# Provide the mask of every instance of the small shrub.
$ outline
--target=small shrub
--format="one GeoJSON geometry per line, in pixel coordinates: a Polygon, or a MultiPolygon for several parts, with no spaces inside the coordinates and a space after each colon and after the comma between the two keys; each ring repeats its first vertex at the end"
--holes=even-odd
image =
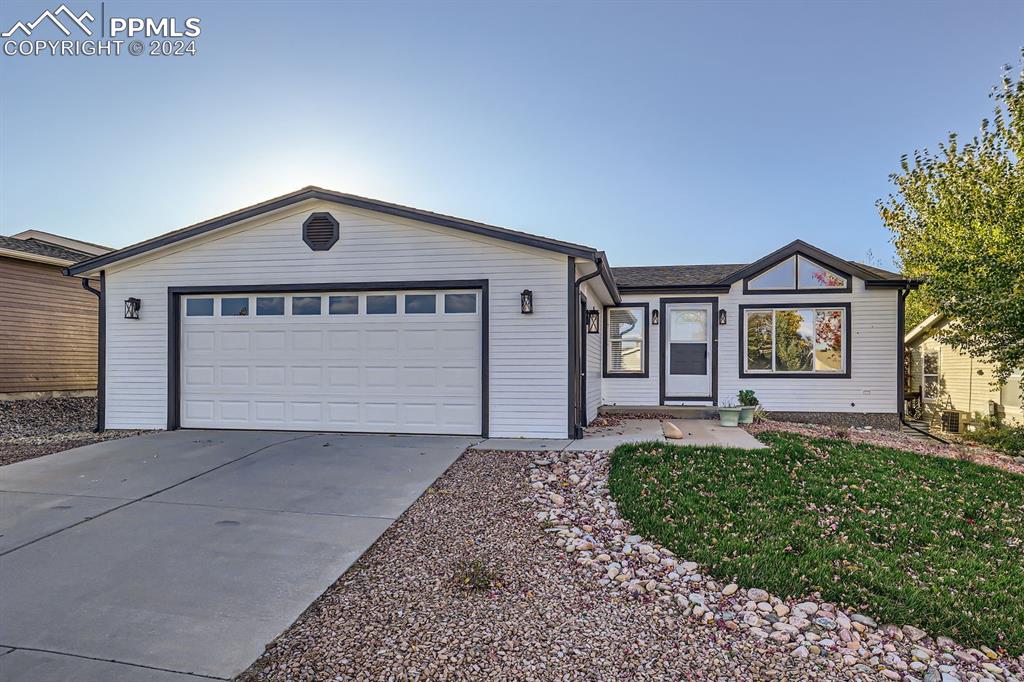
{"type": "Polygon", "coordinates": [[[987,446],[1012,456],[1024,456],[1024,426],[993,425],[995,426],[985,426],[975,431],[968,431],[963,435],[969,440],[987,446]]]}
{"type": "Polygon", "coordinates": [[[455,563],[454,580],[456,585],[468,590],[488,590],[498,586],[498,575],[484,560],[477,558],[461,559],[455,563]]]}
{"type": "Polygon", "coordinates": [[[758,405],[755,410],[753,416],[753,422],[758,423],[770,420],[771,416],[762,406],[758,405]]]}
{"type": "Polygon", "coordinates": [[[739,391],[738,396],[738,401],[741,406],[755,406],[759,405],[759,401],[755,395],[754,391],[750,389],[744,389],[739,391]]]}

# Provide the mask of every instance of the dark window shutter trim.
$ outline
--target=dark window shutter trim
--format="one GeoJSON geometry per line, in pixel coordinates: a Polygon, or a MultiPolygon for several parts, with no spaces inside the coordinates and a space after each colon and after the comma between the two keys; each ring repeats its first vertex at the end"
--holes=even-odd
{"type": "Polygon", "coordinates": [[[311,250],[318,251],[330,250],[339,238],[339,222],[328,212],[314,212],[303,222],[302,233],[303,240],[311,250]]]}

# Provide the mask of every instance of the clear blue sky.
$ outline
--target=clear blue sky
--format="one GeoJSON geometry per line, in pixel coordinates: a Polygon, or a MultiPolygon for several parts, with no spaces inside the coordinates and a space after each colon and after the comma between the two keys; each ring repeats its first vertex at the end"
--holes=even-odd
{"type": "MultiPolygon", "coordinates": [[[[131,2],[107,0],[106,15],[201,17],[197,57],[0,57],[0,234],[36,227],[118,247],[312,183],[595,246],[607,251],[613,265],[751,261],[798,236],[848,258],[862,259],[869,248],[887,264],[893,253],[873,202],[886,195],[901,154],[942,141],[950,130],[971,135],[993,106],[987,96],[1004,63],[1015,63],[1024,40],[1024,2],[593,3],[131,2]]],[[[2,30],[59,3],[4,1],[0,6],[2,30]]],[[[99,11],[99,3],[67,0],[70,9],[99,11]]]]}

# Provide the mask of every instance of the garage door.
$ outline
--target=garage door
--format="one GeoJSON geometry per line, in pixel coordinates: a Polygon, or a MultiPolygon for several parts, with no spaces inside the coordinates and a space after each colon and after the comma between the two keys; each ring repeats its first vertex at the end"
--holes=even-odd
{"type": "Polygon", "coordinates": [[[481,303],[479,291],[436,291],[224,294],[185,296],[181,299],[180,417],[182,427],[458,434],[481,434],[481,303]]]}

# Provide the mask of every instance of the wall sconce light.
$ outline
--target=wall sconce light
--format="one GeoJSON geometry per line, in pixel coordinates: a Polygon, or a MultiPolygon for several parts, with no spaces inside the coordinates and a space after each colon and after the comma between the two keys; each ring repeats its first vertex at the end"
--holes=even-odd
{"type": "Polygon", "coordinates": [[[139,319],[139,311],[141,307],[141,300],[131,296],[124,301],[124,315],[125,319],[139,319]]]}
{"type": "Polygon", "coordinates": [[[651,325],[658,325],[660,320],[660,313],[658,309],[656,309],[651,312],[651,325]]]}
{"type": "Polygon", "coordinates": [[[595,334],[599,333],[599,326],[600,312],[595,309],[587,311],[587,334],[595,334]]]}
{"type": "Polygon", "coordinates": [[[718,321],[720,325],[727,325],[727,313],[725,309],[720,309],[718,313],[718,321]]]}
{"type": "Polygon", "coordinates": [[[533,292],[528,289],[524,289],[521,293],[521,314],[533,314],[533,292]]]}

